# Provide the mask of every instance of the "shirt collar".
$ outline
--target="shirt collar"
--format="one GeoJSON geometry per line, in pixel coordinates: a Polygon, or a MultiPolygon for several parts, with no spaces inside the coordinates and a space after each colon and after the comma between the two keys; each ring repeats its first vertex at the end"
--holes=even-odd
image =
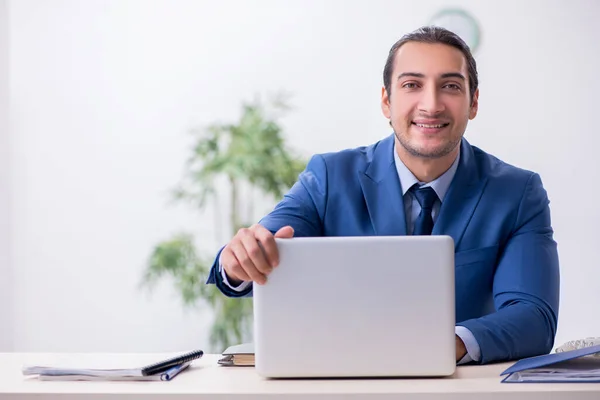
{"type": "Polygon", "coordinates": [[[396,144],[394,144],[394,158],[397,171],[400,181],[402,189],[402,195],[404,196],[409,189],[416,183],[425,187],[429,186],[433,188],[441,202],[443,202],[443,200],[455,175],[460,157],[460,146],[459,148],[459,152],[454,162],[446,172],[433,181],[426,184],[419,181],[409,169],[405,165],[398,156],[396,149],[396,144]]]}

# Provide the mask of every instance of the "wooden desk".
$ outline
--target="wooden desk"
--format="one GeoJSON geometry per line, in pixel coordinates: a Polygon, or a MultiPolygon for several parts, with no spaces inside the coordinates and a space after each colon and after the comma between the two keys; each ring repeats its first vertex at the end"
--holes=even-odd
{"type": "Polygon", "coordinates": [[[222,367],[217,365],[218,355],[207,355],[193,363],[190,368],[169,382],[76,382],[41,381],[21,374],[23,364],[72,366],[81,367],[136,367],[148,364],[169,356],[168,354],[56,354],[34,353],[0,353],[0,400],[25,399],[112,399],[255,399],[274,398],[319,399],[446,399],[460,400],[511,399],[543,400],[560,399],[578,400],[583,399],[600,400],[600,384],[501,384],[499,373],[510,364],[500,364],[484,366],[460,366],[453,377],[441,379],[354,379],[268,380],[258,377],[253,367],[222,367]]]}

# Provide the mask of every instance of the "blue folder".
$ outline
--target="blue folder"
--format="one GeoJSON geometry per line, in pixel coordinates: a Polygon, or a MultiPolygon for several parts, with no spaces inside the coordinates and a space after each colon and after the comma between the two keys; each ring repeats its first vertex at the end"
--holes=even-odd
{"type": "Polygon", "coordinates": [[[539,356],[529,358],[520,360],[501,373],[501,375],[508,375],[501,381],[508,383],[567,383],[600,382],[600,357],[597,356],[585,357],[600,352],[600,345],[585,348],[539,356]]]}

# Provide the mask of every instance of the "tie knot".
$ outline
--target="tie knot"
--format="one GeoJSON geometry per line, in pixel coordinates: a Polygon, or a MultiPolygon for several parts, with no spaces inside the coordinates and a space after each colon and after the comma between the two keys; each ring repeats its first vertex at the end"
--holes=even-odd
{"type": "Polygon", "coordinates": [[[422,209],[431,210],[435,201],[439,198],[436,193],[432,187],[420,187],[416,184],[409,189],[414,195],[419,203],[422,209]]]}

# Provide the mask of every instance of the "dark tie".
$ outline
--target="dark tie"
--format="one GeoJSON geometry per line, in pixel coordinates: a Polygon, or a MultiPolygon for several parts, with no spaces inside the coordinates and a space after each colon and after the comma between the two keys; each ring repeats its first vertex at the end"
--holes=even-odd
{"type": "Polygon", "coordinates": [[[410,190],[414,195],[421,206],[421,210],[414,224],[413,235],[431,235],[433,227],[432,209],[435,201],[438,199],[437,195],[432,187],[427,187],[419,188],[416,183],[410,190]]]}

